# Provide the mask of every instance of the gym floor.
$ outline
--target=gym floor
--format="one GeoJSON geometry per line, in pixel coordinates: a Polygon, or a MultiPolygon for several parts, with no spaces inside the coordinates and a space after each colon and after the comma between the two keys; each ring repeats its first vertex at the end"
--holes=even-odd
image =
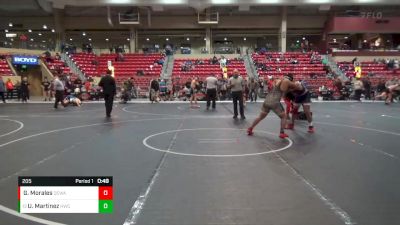
{"type": "Polygon", "coordinates": [[[188,103],[165,104],[116,104],[111,119],[106,119],[103,104],[85,104],[81,107],[70,107],[53,111],[51,104],[1,104],[0,110],[0,225],[27,224],[112,224],[215,225],[248,224],[271,225],[336,225],[340,224],[385,225],[400,225],[400,104],[386,106],[382,103],[313,103],[312,108],[316,133],[312,134],[307,133],[307,124],[300,120],[293,131],[288,131],[289,139],[284,140],[278,139],[279,119],[271,113],[256,129],[255,136],[247,136],[245,131],[260,110],[261,103],[248,103],[245,112],[247,120],[232,120],[232,103],[217,103],[217,111],[205,111],[205,104],[199,109],[190,109],[188,103]],[[17,214],[17,176],[114,176],[114,212],[110,214],[17,214]]]}

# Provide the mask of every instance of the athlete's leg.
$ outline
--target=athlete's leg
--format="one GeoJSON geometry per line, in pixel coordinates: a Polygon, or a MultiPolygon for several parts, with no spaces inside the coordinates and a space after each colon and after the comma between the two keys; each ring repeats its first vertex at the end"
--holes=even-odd
{"type": "Polygon", "coordinates": [[[298,119],[298,113],[300,105],[301,104],[295,103],[293,103],[292,115],[291,119],[291,123],[290,123],[287,125],[287,129],[294,129],[294,124],[296,119],[298,119]]]}
{"type": "Polygon", "coordinates": [[[284,138],[288,137],[288,135],[284,133],[284,130],[286,126],[286,122],[287,118],[286,113],[283,109],[279,114],[277,112],[277,114],[281,119],[280,135],[279,136],[280,138],[284,138]]]}
{"type": "Polygon", "coordinates": [[[253,129],[256,127],[258,123],[264,119],[268,114],[269,110],[265,110],[261,111],[258,117],[253,121],[252,125],[248,128],[247,133],[248,131],[248,135],[253,135],[253,129]]]}
{"type": "Polygon", "coordinates": [[[312,118],[311,107],[309,103],[305,103],[307,104],[303,104],[303,109],[305,113],[308,123],[308,131],[309,133],[313,133],[314,131],[313,123],[312,122],[312,118]]]}

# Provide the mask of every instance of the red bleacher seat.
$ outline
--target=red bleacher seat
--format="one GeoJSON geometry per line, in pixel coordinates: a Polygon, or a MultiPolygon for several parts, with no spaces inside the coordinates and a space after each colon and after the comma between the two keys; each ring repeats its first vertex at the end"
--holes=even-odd
{"type": "Polygon", "coordinates": [[[4,75],[9,76],[13,75],[13,74],[10,67],[9,66],[6,60],[4,59],[0,59],[0,75],[4,75]]]}
{"type": "Polygon", "coordinates": [[[326,77],[326,72],[322,63],[321,64],[321,59],[318,53],[312,52],[305,53],[297,52],[289,52],[285,53],[273,52],[268,52],[262,55],[257,54],[253,54],[252,57],[253,61],[257,63],[263,63],[270,69],[267,71],[258,70],[258,75],[265,78],[269,75],[276,77],[279,77],[289,73],[292,73],[295,79],[301,79],[307,81],[309,86],[312,91],[317,91],[319,87],[325,84],[328,80],[326,77]],[[298,62],[297,64],[290,63],[290,59],[295,58],[298,62]],[[310,62],[313,54],[318,59],[313,61],[315,62],[310,62]],[[312,74],[318,77],[315,79],[311,79],[310,76],[312,74]]]}
{"type": "Polygon", "coordinates": [[[125,80],[130,77],[134,77],[137,86],[144,88],[148,86],[151,79],[157,77],[159,77],[162,69],[162,65],[154,65],[154,61],[163,58],[158,54],[124,54],[124,61],[115,61],[117,54],[101,54],[99,57],[92,53],[77,53],[73,55],[72,54],[71,58],[82,72],[87,76],[91,76],[96,77],[106,73],[108,69],[108,61],[111,61],[114,68],[114,72],[117,83],[121,83],[125,80]],[[141,70],[144,72],[144,76],[136,76],[137,71],[141,70]]]}

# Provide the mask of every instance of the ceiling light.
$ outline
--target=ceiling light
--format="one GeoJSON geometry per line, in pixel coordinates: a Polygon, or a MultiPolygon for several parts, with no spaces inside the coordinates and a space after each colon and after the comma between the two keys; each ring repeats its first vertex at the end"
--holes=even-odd
{"type": "Polygon", "coordinates": [[[169,38],[166,38],[166,41],[169,41],[169,38]]]}
{"type": "Polygon", "coordinates": [[[149,41],[151,39],[147,38],[146,37],[146,41],[149,41]]]}
{"type": "Polygon", "coordinates": [[[86,33],[84,32],[81,34],[84,36],[86,36],[86,33]]]}
{"type": "Polygon", "coordinates": [[[17,34],[15,33],[6,33],[6,38],[12,38],[17,37],[17,34]]]}
{"type": "Polygon", "coordinates": [[[9,33],[8,29],[5,29],[6,34],[8,31],[9,33]]]}
{"type": "Polygon", "coordinates": [[[345,35],[344,39],[348,39],[347,35],[346,37],[345,35]]]}
{"type": "Polygon", "coordinates": [[[336,39],[332,39],[334,40],[332,41],[336,43],[337,40],[336,39]]]}
{"type": "Polygon", "coordinates": [[[262,4],[272,4],[281,3],[281,0],[257,0],[257,3],[262,4]]]}
{"type": "Polygon", "coordinates": [[[110,4],[128,4],[132,2],[129,0],[108,0],[107,2],[110,4]]]}
{"type": "Polygon", "coordinates": [[[232,0],[211,0],[211,3],[214,4],[231,4],[232,2],[232,0]]]}
{"type": "Polygon", "coordinates": [[[248,39],[245,37],[242,39],[245,41],[248,39]]]}
{"type": "Polygon", "coordinates": [[[359,3],[375,3],[381,1],[379,0],[358,0],[359,3]]]}
{"type": "Polygon", "coordinates": [[[190,38],[185,39],[188,41],[190,41],[190,38]]]}
{"type": "Polygon", "coordinates": [[[161,3],[164,4],[182,4],[187,3],[187,0],[161,0],[161,3]]]}
{"type": "Polygon", "coordinates": [[[13,27],[13,24],[11,23],[9,23],[9,27],[13,27]]]}
{"type": "Polygon", "coordinates": [[[50,31],[54,33],[55,31],[55,29],[53,29],[50,31]]]}
{"type": "Polygon", "coordinates": [[[303,36],[302,40],[306,40],[305,36],[304,38],[303,36]]]}
{"type": "Polygon", "coordinates": [[[204,38],[204,41],[208,40],[206,39],[208,38],[204,38]]]}
{"type": "Polygon", "coordinates": [[[130,41],[130,38],[127,38],[127,41],[130,41]]]}
{"type": "Polygon", "coordinates": [[[224,41],[227,41],[227,38],[225,36],[224,41]]]}
{"type": "Polygon", "coordinates": [[[92,39],[90,38],[87,40],[92,41],[92,39]]]}
{"type": "Polygon", "coordinates": [[[32,39],[31,37],[30,41],[34,41],[33,37],[32,39]]]}
{"type": "Polygon", "coordinates": [[[33,31],[30,29],[27,31],[30,33],[33,31]]]}
{"type": "Polygon", "coordinates": [[[43,29],[47,29],[47,25],[44,24],[43,27],[43,29]]]}
{"type": "Polygon", "coordinates": [[[42,36],[42,34],[40,33],[37,34],[40,36],[42,36]]]}
{"type": "Polygon", "coordinates": [[[73,39],[71,38],[68,40],[73,41],[73,39]]]}
{"type": "Polygon", "coordinates": [[[331,0],[306,0],[306,3],[317,4],[325,4],[330,3],[331,0]]]}
{"type": "Polygon", "coordinates": [[[104,40],[109,41],[109,39],[107,38],[104,40]]]}
{"type": "Polygon", "coordinates": [[[364,43],[368,42],[366,41],[368,40],[364,40],[364,43]]]}
{"type": "Polygon", "coordinates": [[[295,41],[298,43],[301,41],[299,40],[295,41]]]}

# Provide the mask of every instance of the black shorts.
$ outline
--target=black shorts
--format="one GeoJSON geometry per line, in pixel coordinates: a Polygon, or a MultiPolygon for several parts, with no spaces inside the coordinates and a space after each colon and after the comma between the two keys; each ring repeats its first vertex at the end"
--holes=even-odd
{"type": "Polygon", "coordinates": [[[300,105],[301,104],[310,104],[311,102],[311,95],[309,91],[307,91],[307,92],[301,95],[297,96],[295,96],[294,100],[294,104],[300,105]]]}

